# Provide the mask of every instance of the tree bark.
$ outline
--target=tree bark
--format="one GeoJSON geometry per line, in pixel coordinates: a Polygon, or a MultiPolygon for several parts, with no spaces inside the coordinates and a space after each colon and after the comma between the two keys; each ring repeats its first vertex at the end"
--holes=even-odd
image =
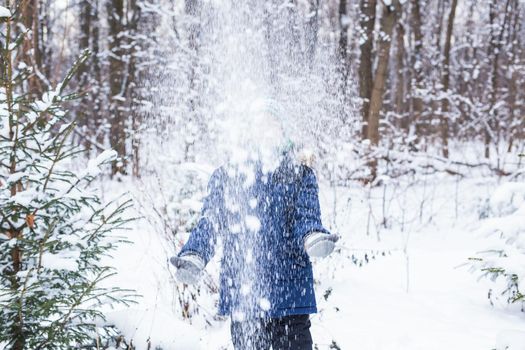
{"type": "MultiPolygon", "coordinates": [[[[450,59],[451,43],[453,32],[453,28],[457,4],[457,0],[452,0],[450,11],[448,19],[444,50],[443,59],[443,69],[442,80],[443,90],[447,95],[448,93],[450,82],[450,59]]],[[[448,114],[449,110],[449,100],[446,95],[442,100],[440,130],[442,142],[442,153],[443,157],[448,158],[449,156],[449,118],[448,114]]]]}
{"type": "MultiPolygon", "coordinates": [[[[84,140],[85,141],[84,146],[87,149],[91,148],[88,141],[95,129],[89,124],[92,119],[91,113],[93,113],[93,101],[96,101],[93,97],[90,85],[90,75],[91,77],[90,65],[85,64],[80,66],[78,70],[79,82],[78,90],[85,92],[89,92],[79,100],[79,106],[77,114],[78,115],[77,119],[78,123],[86,137],[84,140]]],[[[91,33],[92,6],[90,0],[82,0],[79,6],[79,31],[78,51],[81,52],[87,49],[91,49],[90,43],[91,33]]]]}
{"type": "Polygon", "coordinates": [[[349,25],[347,4],[347,0],[340,0],[338,11],[339,27],[338,56],[339,62],[337,62],[338,67],[337,68],[340,75],[340,85],[339,87],[342,98],[342,102],[339,110],[342,119],[346,119],[346,106],[350,104],[350,97],[348,91],[348,76],[350,68],[349,55],[349,42],[348,33],[349,25]]]}
{"type": "MultiPolygon", "coordinates": [[[[523,127],[523,117],[521,123],[514,123],[518,115],[520,115],[520,105],[517,103],[518,99],[518,83],[519,75],[516,69],[514,70],[509,81],[507,101],[510,112],[509,118],[511,122],[508,132],[508,141],[507,152],[511,153],[513,148],[513,144],[518,135],[516,135],[518,130],[523,127]]],[[[507,71],[511,71],[511,66],[519,64],[519,54],[521,46],[520,43],[519,32],[520,10],[518,0],[514,0],[512,4],[512,8],[510,11],[514,16],[512,25],[510,25],[511,31],[509,34],[509,42],[512,43],[512,48],[510,53],[510,57],[507,68],[507,71]]]]}
{"type": "Polygon", "coordinates": [[[126,80],[125,63],[123,59],[124,54],[122,36],[124,29],[124,0],[112,0],[107,3],[109,30],[109,50],[111,54],[109,58],[109,64],[110,112],[110,142],[111,146],[117,153],[120,158],[119,162],[114,162],[112,166],[112,175],[126,173],[126,144],[125,115],[123,109],[123,104],[125,97],[124,85],[126,80]]]}
{"type": "Polygon", "coordinates": [[[508,9],[510,4],[510,0],[506,1],[504,13],[504,20],[501,26],[499,34],[497,34],[494,28],[498,10],[497,5],[498,1],[494,0],[490,4],[489,14],[490,30],[490,40],[488,54],[489,60],[492,60],[491,75],[491,85],[489,93],[489,101],[488,120],[485,127],[485,144],[484,155],[486,159],[490,158],[490,145],[492,141],[492,135],[499,133],[499,120],[496,109],[494,110],[498,97],[498,71],[499,61],[503,37],[503,35],[509,15],[508,9]]]}
{"type": "Polygon", "coordinates": [[[102,79],[101,64],[99,56],[100,50],[99,42],[100,38],[99,30],[100,24],[99,12],[100,4],[99,0],[92,0],[94,5],[92,14],[91,23],[93,23],[92,30],[92,67],[94,84],[92,93],[93,103],[94,135],[95,141],[99,144],[103,143],[106,131],[102,126],[105,119],[107,119],[107,113],[103,112],[102,104],[104,100],[101,89],[103,83],[102,79]]]}
{"type": "Polygon", "coordinates": [[[416,139],[420,138],[422,133],[421,122],[423,110],[423,100],[420,94],[423,87],[423,42],[422,23],[420,5],[420,0],[411,0],[411,8],[412,26],[414,37],[414,52],[412,56],[413,84],[412,99],[413,110],[412,123],[414,126],[416,139]]]}
{"type": "Polygon", "coordinates": [[[362,107],[361,112],[363,121],[362,128],[362,138],[368,138],[368,120],[373,81],[372,66],[373,68],[373,58],[372,54],[373,46],[373,35],[376,13],[376,0],[361,0],[360,5],[360,19],[359,23],[360,29],[359,33],[360,37],[359,42],[361,43],[360,48],[360,57],[358,73],[359,77],[359,93],[362,100],[362,107]]]}
{"type": "Polygon", "coordinates": [[[30,34],[26,36],[22,47],[22,51],[18,59],[33,69],[33,74],[28,78],[30,94],[39,95],[43,92],[42,83],[35,72],[40,72],[42,65],[42,58],[40,44],[40,28],[41,24],[39,20],[39,0],[25,0],[21,2],[20,10],[22,22],[25,27],[26,28],[31,30],[30,34]]]}
{"type": "MultiPolygon", "coordinates": [[[[391,5],[387,6],[383,4],[382,16],[380,22],[380,29],[381,33],[378,44],[378,53],[377,66],[375,72],[372,91],[370,101],[370,105],[368,117],[368,130],[367,137],[373,146],[377,146],[380,140],[379,127],[379,120],[383,102],[383,98],[387,75],[387,71],[390,54],[390,50],[391,46],[393,29],[399,12],[401,7],[399,0],[394,0],[391,5]]],[[[370,165],[372,178],[375,179],[377,174],[377,161],[373,160],[370,165]]]]}
{"type": "Polygon", "coordinates": [[[347,0],[340,0],[339,7],[339,15],[340,33],[338,47],[339,54],[341,67],[341,70],[343,77],[344,86],[346,87],[347,76],[348,66],[348,26],[349,26],[347,14],[347,0]]]}
{"type": "MultiPolygon", "coordinates": [[[[140,73],[138,66],[140,57],[137,51],[137,44],[133,42],[139,33],[139,24],[141,23],[142,17],[141,9],[138,5],[136,0],[131,0],[130,4],[133,14],[128,26],[131,36],[127,46],[131,48],[129,54],[130,58],[128,68],[129,77],[127,90],[129,90],[130,101],[131,127],[131,140],[132,162],[132,173],[134,177],[140,177],[140,145],[139,130],[142,121],[137,106],[142,98],[141,91],[137,85],[140,73]]],[[[142,50],[146,50],[147,43],[143,43],[142,50]]],[[[150,28],[146,26],[147,30],[153,32],[155,28],[150,28]]],[[[151,23],[146,20],[144,25],[151,23]]],[[[154,20],[154,16],[148,19],[150,20],[154,20]]]]}
{"type": "Polygon", "coordinates": [[[396,74],[395,93],[395,111],[400,121],[400,125],[406,134],[408,134],[410,122],[405,114],[405,68],[404,64],[405,50],[404,40],[405,32],[404,25],[398,21],[396,28],[396,69],[395,76],[396,74]]]}
{"type": "Polygon", "coordinates": [[[41,14],[41,24],[42,33],[39,35],[42,59],[42,70],[45,77],[51,77],[52,72],[54,47],[50,44],[52,40],[50,33],[52,27],[51,18],[51,13],[52,9],[51,2],[53,0],[41,0],[40,6],[41,14]]]}
{"type": "MultiPolygon", "coordinates": [[[[8,169],[8,173],[12,175],[17,173],[17,149],[19,130],[14,108],[15,93],[13,84],[15,56],[14,58],[11,50],[7,49],[5,55],[1,55],[3,64],[0,68],[2,72],[1,77],[2,88],[5,94],[5,99],[7,114],[7,118],[8,138],[11,144],[8,165],[5,164],[8,169]]],[[[11,247],[7,247],[10,251],[12,262],[10,267],[6,266],[6,272],[9,276],[11,290],[15,295],[18,291],[19,285],[17,278],[17,273],[21,270],[22,256],[22,252],[17,243],[11,247]]],[[[11,321],[11,325],[9,326],[15,340],[12,346],[12,350],[23,350],[25,347],[25,341],[23,331],[23,319],[17,317],[11,321]]],[[[15,37],[14,32],[15,24],[8,18],[6,22],[5,42],[3,44],[8,49],[11,44],[11,40],[15,37]]],[[[14,242],[22,238],[22,231],[8,223],[7,237],[14,242]]],[[[10,197],[14,197],[19,191],[19,184],[15,182],[9,185],[10,197]]]]}

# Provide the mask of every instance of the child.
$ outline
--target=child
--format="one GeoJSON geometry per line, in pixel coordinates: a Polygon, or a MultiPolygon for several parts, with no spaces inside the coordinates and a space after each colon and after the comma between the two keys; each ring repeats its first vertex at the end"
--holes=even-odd
{"type": "Polygon", "coordinates": [[[297,164],[293,158],[293,151],[283,152],[279,166],[273,171],[265,171],[259,159],[246,160],[242,165],[229,165],[219,168],[212,174],[208,187],[208,194],[204,200],[201,217],[178,256],[171,258],[172,264],[177,268],[176,277],[181,283],[192,284],[198,282],[200,274],[213,255],[217,239],[221,241],[224,255],[221,264],[219,314],[231,316],[232,341],[236,350],[292,349],[297,350],[312,350],[309,315],[317,311],[313,285],[312,266],[309,257],[325,257],[333,251],[337,237],[331,234],[322,226],[318,196],[318,186],[313,170],[304,164],[297,164]]]}

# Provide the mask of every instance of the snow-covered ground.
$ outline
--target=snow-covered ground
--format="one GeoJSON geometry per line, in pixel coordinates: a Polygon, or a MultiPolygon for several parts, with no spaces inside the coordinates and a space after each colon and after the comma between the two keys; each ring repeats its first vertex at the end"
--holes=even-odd
{"type": "MultiPolygon", "coordinates": [[[[497,184],[485,179],[455,181],[449,177],[422,182],[391,185],[370,190],[360,186],[335,189],[322,184],[320,194],[325,224],[342,236],[337,251],[330,258],[314,262],[319,313],[312,316],[312,332],[316,349],[406,350],[457,349],[525,349],[525,314],[493,296],[494,306],[489,302],[488,291],[494,284],[471,273],[465,264],[468,258],[488,246],[480,230],[480,219],[487,201],[497,184]]],[[[135,243],[122,247],[115,255],[115,264],[119,272],[115,281],[122,287],[135,288],[143,297],[129,309],[109,313],[109,317],[139,349],[146,349],[147,341],[164,349],[232,349],[229,337],[229,320],[214,319],[214,298],[203,292],[196,300],[200,312],[191,322],[183,321],[177,303],[179,285],[175,283],[166,259],[175,253],[174,249],[143,220],[137,222],[129,237],[135,243]]],[[[207,268],[213,280],[217,278],[217,258],[207,268]]]]}
{"type": "MultiPolygon", "coordinates": [[[[313,334],[320,348],[329,348],[330,342],[335,341],[341,349],[489,349],[495,348],[497,338],[504,332],[524,330],[525,320],[523,314],[492,308],[487,299],[488,283],[480,283],[463,268],[459,267],[474,250],[484,248],[472,233],[462,229],[451,228],[426,231],[413,235],[408,250],[408,259],[402,251],[395,251],[389,256],[380,258],[361,268],[337,260],[332,263],[340,265],[340,270],[332,277],[327,275],[322,280],[324,285],[333,285],[333,294],[326,300],[320,298],[321,315],[314,317],[313,334]],[[409,283],[407,292],[407,275],[409,283]]],[[[525,332],[522,336],[521,349],[525,348],[525,332]]]]}

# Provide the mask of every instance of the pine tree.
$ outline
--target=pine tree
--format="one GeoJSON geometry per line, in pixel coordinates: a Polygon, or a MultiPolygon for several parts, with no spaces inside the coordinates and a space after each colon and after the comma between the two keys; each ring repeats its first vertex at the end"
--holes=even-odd
{"type": "Polygon", "coordinates": [[[78,94],[66,92],[66,86],[89,55],[85,51],[64,78],[56,87],[37,98],[29,83],[29,79],[36,79],[33,68],[16,59],[26,41],[28,29],[16,34],[15,28],[23,28],[17,15],[19,9],[8,10],[0,6],[2,17],[0,21],[0,324],[0,345],[13,349],[71,349],[91,345],[104,318],[101,307],[117,303],[128,303],[129,292],[118,288],[101,287],[101,283],[115,273],[111,267],[104,265],[102,259],[124,239],[115,235],[130,220],[122,217],[131,202],[123,197],[105,205],[90,184],[101,171],[101,166],[116,159],[116,151],[106,151],[88,163],[86,169],[75,171],[72,160],[78,157],[84,150],[72,144],[70,136],[76,125],[74,120],[70,120],[64,108],[67,102],[77,98],[78,94]]]}

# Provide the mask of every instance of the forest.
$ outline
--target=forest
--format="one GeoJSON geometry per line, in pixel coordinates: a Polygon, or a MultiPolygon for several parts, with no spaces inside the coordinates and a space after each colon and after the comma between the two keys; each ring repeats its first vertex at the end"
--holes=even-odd
{"type": "MultiPolygon", "coordinates": [[[[324,229],[333,233],[333,253],[322,259],[310,254],[317,308],[311,315],[312,349],[525,349],[525,1],[517,0],[0,0],[0,349],[234,349],[233,319],[216,312],[221,301],[222,265],[230,251],[227,235],[218,239],[223,244],[204,265],[198,283],[182,283],[180,268],[170,257],[184,258],[184,248],[200,230],[212,198],[218,170],[235,164],[248,185],[252,175],[247,164],[262,162],[263,174],[273,174],[281,158],[267,149],[289,150],[302,166],[312,170],[324,229]]],[[[266,225],[245,213],[240,233],[253,239],[266,225]]],[[[236,192],[225,207],[257,207],[241,192],[236,192]]],[[[258,251],[252,239],[243,239],[241,252],[258,251]]],[[[244,270],[241,275],[257,281],[257,272],[244,270]]],[[[224,230],[237,233],[232,224],[224,230]]]]}

